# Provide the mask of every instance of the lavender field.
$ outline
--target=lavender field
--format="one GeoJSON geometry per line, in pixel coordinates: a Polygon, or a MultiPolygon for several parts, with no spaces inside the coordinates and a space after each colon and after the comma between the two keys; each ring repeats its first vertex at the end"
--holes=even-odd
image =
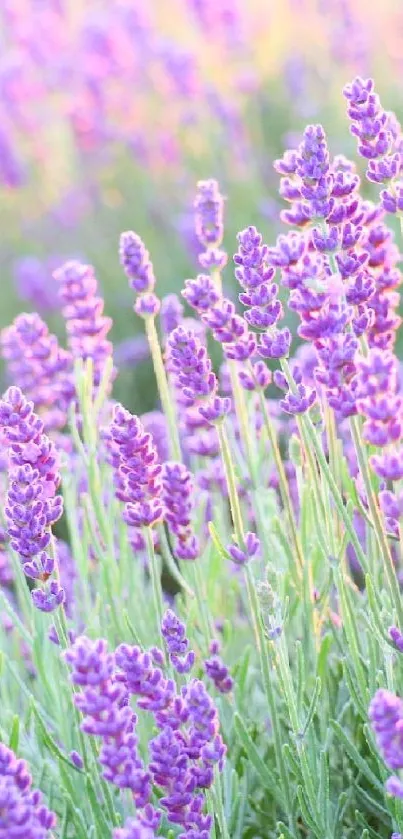
{"type": "Polygon", "coordinates": [[[370,6],[360,0],[115,0],[3,0],[0,9],[0,200],[2,205],[0,343],[0,839],[403,839],[403,383],[400,291],[403,235],[403,5],[397,0],[370,6]]]}

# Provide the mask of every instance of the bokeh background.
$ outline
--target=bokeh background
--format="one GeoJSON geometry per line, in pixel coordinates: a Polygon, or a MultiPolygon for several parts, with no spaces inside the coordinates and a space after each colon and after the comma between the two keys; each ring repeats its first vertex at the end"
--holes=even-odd
{"type": "MultiPolygon", "coordinates": [[[[323,122],[332,152],[355,156],[355,143],[349,133],[342,88],[354,75],[373,75],[384,106],[402,117],[403,1],[395,0],[203,0],[1,0],[0,101],[1,302],[0,327],[6,326],[18,312],[37,310],[55,331],[63,335],[56,284],[51,272],[67,258],[78,258],[94,264],[107,311],[114,321],[113,337],[120,374],[115,384],[117,397],[136,410],[147,411],[155,405],[155,393],[148,361],[136,336],[141,325],[132,312],[132,298],[118,260],[119,232],[131,228],[143,237],[154,262],[160,296],[179,291],[185,278],[197,274],[197,245],[193,232],[192,204],[197,179],[216,177],[226,198],[226,224],[224,244],[231,256],[236,249],[236,232],[250,223],[258,225],[269,244],[280,233],[278,180],[271,163],[288,147],[295,147],[307,122],[323,122]]],[[[234,294],[231,258],[223,276],[227,294],[234,294]]]]}

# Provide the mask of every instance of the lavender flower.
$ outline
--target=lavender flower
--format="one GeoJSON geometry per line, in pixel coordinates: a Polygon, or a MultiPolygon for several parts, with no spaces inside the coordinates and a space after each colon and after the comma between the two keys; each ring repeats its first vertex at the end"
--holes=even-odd
{"type": "MultiPolygon", "coordinates": [[[[402,398],[397,394],[397,362],[392,354],[372,349],[367,358],[361,358],[357,364],[357,409],[365,418],[363,429],[363,437],[374,446],[384,447],[391,443],[395,444],[401,439],[403,431],[403,418],[402,414],[403,404],[402,398]]],[[[391,465],[402,456],[399,449],[394,453],[385,452],[385,454],[372,456],[371,463],[376,473],[382,477],[387,469],[389,479],[396,480],[400,477],[401,466],[397,464],[395,468],[391,465]]]]}
{"type": "Polygon", "coordinates": [[[369,706],[369,718],[375,734],[377,745],[387,765],[394,770],[403,768],[403,702],[399,697],[387,690],[383,689],[379,689],[375,694],[369,706]]]}
{"type": "Polygon", "coordinates": [[[222,242],[223,234],[223,217],[224,199],[220,193],[218,183],[212,179],[205,181],[199,181],[197,185],[197,193],[194,204],[195,214],[195,222],[196,234],[200,242],[206,249],[211,248],[218,248],[222,242]]]}
{"type": "Polygon", "coordinates": [[[72,359],[71,354],[60,348],[56,336],[50,334],[47,326],[37,314],[22,314],[15,319],[12,325],[1,331],[0,340],[3,358],[6,360],[9,377],[25,394],[27,399],[32,400],[36,411],[43,415],[46,431],[63,427],[66,421],[66,411],[74,395],[74,386],[72,380],[72,359]]]}
{"type": "Polygon", "coordinates": [[[254,226],[238,233],[239,251],[234,257],[234,261],[237,267],[234,274],[245,291],[239,295],[240,302],[249,308],[245,315],[246,321],[254,328],[264,330],[276,324],[283,315],[281,303],[277,298],[278,286],[271,282],[274,275],[274,268],[268,264],[268,247],[262,244],[262,238],[254,226]]]}
{"type": "Polygon", "coordinates": [[[188,405],[193,405],[199,400],[208,399],[216,392],[217,380],[212,370],[212,366],[206,350],[190,331],[185,331],[182,327],[178,327],[170,334],[168,342],[169,364],[177,384],[181,389],[184,398],[188,405]]]}
{"type": "Polygon", "coordinates": [[[299,383],[296,387],[296,392],[289,390],[284,398],[280,402],[281,408],[287,413],[294,415],[298,415],[307,412],[314,403],[316,398],[316,391],[309,387],[299,383]]]}
{"type": "Polygon", "coordinates": [[[161,627],[161,631],[167,648],[170,660],[178,673],[188,673],[194,665],[195,659],[195,655],[193,651],[189,649],[189,643],[186,637],[186,630],[184,625],[171,610],[167,610],[164,615],[161,627]]]}
{"type": "Polygon", "coordinates": [[[54,274],[55,279],[59,282],[59,294],[64,306],[62,311],[66,321],[69,348],[74,359],[92,359],[94,375],[94,385],[98,386],[101,380],[106,361],[112,356],[112,345],[106,338],[112,324],[111,319],[103,315],[104,303],[101,297],[97,296],[97,282],[93,267],[74,261],[70,261],[61,266],[54,274]]]}
{"type": "Polygon", "coordinates": [[[194,279],[189,279],[185,280],[185,287],[181,295],[186,299],[187,303],[199,314],[203,314],[213,308],[220,301],[220,295],[216,284],[213,278],[208,275],[200,274],[194,279]]]}
{"type": "Polygon", "coordinates": [[[134,310],[136,314],[144,319],[153,318],[160,312],[160,303],[159,298],[152,292],[150,293],[145,293],[138,296],[135,301],[134,310]]]}
{"type": "Polygon", "coordinates": [[[8,839],[13,839],[23,835],[27,839],[50,839],[50,830],[56,826],[56,816],[43,805],[41,793],[37,790],[31,790],[32,780],[25,761],[17,758],[13,751],[0,743],[0,835],[8,839]]]}
{"type": "Polygon", "coordinates": [[[122,643],[117,649],[115,655],[118,668],[117,679],[123,682],[128,692],[136,697],[138,707],[149,712],[153,713],[158,728],[163,729],[167,726],[177,729],[187,718],[187,712],[182,699],[176,695],[175,684],[172,679],[166,679],[161,668],[164,662],[164,657],[161,650],[154,648],[148,652],[144,652],[137,646],[132,647],[122,643]]]}
{"type": "Polygon", "coordinates": [[[225,747],[218,732],[218,718],[217,711],[202,682],[193,679],[182,689],[182,697],[186,710],[186,725],[180,730],[167,726],[150,743],[151,759],[150,768],[155,782],[165,791],[160,803],[166,808],[169,821],[182,826],[187,830],[208,832],[211,825],[211,817],[203,815],[204,796],[196,790],[209,788],[213,782],[215,764],[221,770],[225,754],[225,747]]]}
{"type": "Polygon", "coordinates": [[[161,469],[151,435],[145,431],[138,417],[132,415],[118,403],[114,408],[112,421],[103,434],[106,444],[110,462],[114,471],[117,498],[125,503],[124,520],[133,527],[152,526],[162,518],[163,510],[161,502],[161,469]]]}
{"type": "Polygon", "coordinates": [[[216,688],[220,693],[230,693],[233,687],[233,680],[227,667],[222,660],[219,654],[220,650],[220,644],[216,641],[212,641],[209,648],[210,656],[204,663],[205,672],[209,678],[213,681],[216,688]]]}
{"type": "Polygon", "coordinates": [[[265,391],[271,382],[272,378],[271,371],[263,361],[257,361],[250,369],[249,371],[241,370],[239,372],[239,379],[244,389],[250,391],[265,391]]]}
{"type": "Polygon", "coordinates": [[[391,626],[388,631],[389,636],[395,647],[401,652],[403,652],[403,635],[399,629],[395,626],[391,626]]]}
{"type": "Polygon", "coordinates": [[[182,463],[167,462],[163,464],[161,477],[162,481],[162,493],[161,498],[164,508],[164,517],[174,538],[174,552],[179,559],[192,560],[197,558],[199,551],[199,544],[192,527],[191,515],[194,504],[194,484],[192,475],[182,463]]]}
{"type": "Polygon", "coordinates": [[[161,327],[165,340],[175,328],[180,325],[183,316],[184,308],[176,294],[169,294],[164,297],[161,302],[160,317],[161,327]]]}
{"type": "Polygon", "coordinates": [[[385,788],[388,793],[392,796],[403,800],[403,783],[398,776],[392,776],[387,779],[385,784],[385,788]]]}
{"type": "MultiPolygon", "coordinates": [[[[374,91],[374,83],[372,79],[363,79],[357,76],[351,83],[345,86],[343,93],[348,102],[348,115],[352,121],[351,132],[358,140],[358,151],[368,162],[367,175],[368,179],[376,183],[388,183],[394,180],[400,172],[401,163],[399,151],[395,151],[394,142],[396,138],[395,129],[389,117],[383,109],[378,96],[374,91]]],[[[384,194],[387,202],[390,191],[386,190],[384,194]]],[[[393,191],[389,195],[393,197],[393,191]]]]}
{"type": "Polygon", "coordinates": [[[121,789],[129,789],[132,793],[137,807],[143,807],[150,797],[150,776],[145,770],[137,752],[137,738],[135,732],[137,719],[127,702],[127,693],[123,684],[115,679],[115,656],[107,651],[107,642],[102,639],[92,641],[83,635],[63,654],[71,670],[71,681],[82,689],[74,698],[75,705],[83,715],[81,726],[82,731],[89,735],[100,737],[102,742],[99,760],[103,768],[103,778],[121,789]]]}
{"type": "MultiPolygon", "coordinates": [[[[282,318],[284,313],[281,303],[277,298],[278,286],[271,282],[274,275],[274,269],[270,263],[268,246],[262,243],[262,237],[255,227],[251,226],[237,234],[239,248],[233,259],[236,265],[235,275],[244,290],[239,296],[240,303],[248,307],[245,317],[248,324],[254,328],[265,332],[260,336],[259,345],[252,348],[249,357],[253,356],[256,351],[264,358],[278,358],[288,354],[292,334],[287,330],[282,331],[277,328],[278,321],[282,318]]],[[[248,384],[251,384],[250,378],[248,384]]]]}
{"type": "Polygon", "coordinates": [[[247,532],[244,538],[244,545],[241,546],[234,544],[228,546],[227,550],[232,560],[238,565],[244,565],[252,558],[256,555],[260,547],[260,542],[255,533],[247,532]]]}
{"type": "MultiPolygon", "coordinates": [[[[0,402],[0,427],[3,431],[8,448],[9,486],[5,509],[7,528],[11,546],[20,556],[25,574],[31,578],[46,583],[57,569],[55,557],[48,551],[52,536],[51,527],[62,516],[63,504],[62,497],[55,494],[60,482],[58,458],[54,445],[43,432],[43,423],[34,412],[32,403],[27,401],[18,388],[9,388],[0,402]]],[[[57,580],[52,580],[48,588],[32,591],[32,597],[35,605],[42,611],[52,611],[63,602],[64,593],[57,580]]]]}
{"type": "Polygon", "coordinates": [[[293,157],[289,155],[282,159],[275,161],[274,166],[279,173],[283,175],[280,186],[280,194],[284,199],[293,203],[292,211],[283,211],[280,218],[288,223],[304,227],[312,219],[323,219],[327,217],[331,208],[332,180],[329,173],[330,163],[325,134],[322,125],[308,125],[304,132],[304,136],[297,153],[293,157]]]}
{"type": "Polygon", "coordinates": [[[119,252],[121,264],[129,281],[129,285],[137,294],[141,294],[153,291],[155,286],[155,279],[153,267],[149,257],[149,253],[141,239],[137,234],[131,231],[128,231],[121,234],[119,252]]]}

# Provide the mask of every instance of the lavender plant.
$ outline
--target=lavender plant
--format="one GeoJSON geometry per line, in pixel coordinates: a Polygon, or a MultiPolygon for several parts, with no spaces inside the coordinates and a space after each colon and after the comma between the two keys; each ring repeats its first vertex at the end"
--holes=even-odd
{"type": "Polygon", "coordinates": [[[2,520],[0,562],[1,610],[0,837],[38,839],[306,839],[399,839],[403,834],[403,730],[402,479],[403,403],[395,341],[399,325],[400,256],[386,214],[399,215],[402,137],[396,119],[383,111],[372,81],[357,78],[345,90],[352,127],[371,182],[387,185],[376,204],[363,197],[355,164],[342,156],[331,157],[323,126],[308,125],[299,146],[276,161],[281,198],[290,203],[281,220],[295,228],[268,244],[253,224],[241,231],[233,245],[240,307],[223,292],[222,273],[228,270],[228,253],[223,249],[224,199],[215,179],[197,183],[194,218],[202,274],[184,280],[183,299],[199,320],[189,318],[179,298],[159,299],[157,278],[144,242],[133,231],[121,234],[120,261],[134,295],[133,315],[144,327],[163,411],[136,416],[113,398],[114,368],[107,318],[92,267],[71,261],[57,272],[68,349],[64,351],[38,315],[20,315],[1,335],[1,348],[12,383],[0,402],[2,520]],[[287,306],[299,318],[295,335],[285,322],[287,306]],[[222,369],[214,371],[212,348],[222,353],[222,369]]]}

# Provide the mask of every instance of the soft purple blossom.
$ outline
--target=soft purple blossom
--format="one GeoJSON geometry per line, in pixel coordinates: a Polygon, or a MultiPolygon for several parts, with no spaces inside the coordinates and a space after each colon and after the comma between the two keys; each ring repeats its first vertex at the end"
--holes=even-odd
{"type": "MultiPolygon", "coordinates": [[[[387,185],[394,181],[400,173],[401,165],[401,156],[398,142],[400,138],[400,127],[396,127],[387,113],[383,109],[379,98],[374,89],[374,83],[372,79],[363,79],[357,76],[350,84],[346,85],[343,91],[345,97],[348,101],[348,114],[352,123],[350,128],[351,132],[358,139],[358,153],[367,160],[367,178],[374,183],[387,185]]],[[[385,210],[389,212],[396,212],[393,202],[394,190],[388,188],[381,193],[382,202],[385,210]]]]}
{"type": "Polygon", "coordinates": [[[286,327],[282,329],[273,329],[262,334],[259,339],[259,343],[257,349],[258,354],[263,358],[270,359],[275,359],[287,357],[290,349],[292,338],[290,330],[286,327]]]}
{"type": "Polygon", "coordinates": [[[203,181],[199,181],[197,185],[197,194],[194,202],[196,234],[202,246],[206,248],[219,247],[222,241],[223,235],[223,217],[224,201],[223,197],[220,193],[218,183],[213,179],[203,181]]]}
{"type": "Polygon", "coordinates": [[[235,564],[243,566],[252,558],[256,555],[260,547],[260,541],[254,532],[246,532],[244,539],[244,544],[241,546],[234,544],[228,546],[227,550],[231,558],[235,564]]]}
{"type": "Polygon", "coordinates": [[[376,693],[371,701],[369,708],[369,718],[375,734],[377,745],[388,767],[394,770],[403,768],[403,703],[402,699],[386,689],[379,689],[376,693]]]}
{"type": "Polygon", "coordinates": [[[121,234],[119,252],[121,264],[129,281],[129,285],[137,294],[141,294],[153,291],[155,286],[155,279],[153,267],[149,257],[149,253],[141,239],[137,234],[131,231],[128,231],[121,234]]]}
{"type": "Polygon", "coordinates": [[[161,476],[162,488],[161,498],[164,509],[164,518],[173,537],[173,545],[174,553],[179,559],[190,560],[196,559],[199,553],[199,544],[192,525],[192,513],[194,506],[194,497],[195,493],[194,480],[192,475],[184,464],[168,461],[163,464],[161,476]]]}
{"type": "Polygon", "coordinates": [[[169,294],[162,298],[160,312],[160,320],[162,332],[165,339],[181,323],[184,311],[184,308],[177,294],[169,294]]]}
{"type": "Polygon", "coordinates": [[[54,278],[59,284],[59,294],[63,304],[63,314],[65,319],[68,338],[68,345],[73,359],[92,360],[93,366],[94,385],[98,386],[102,378],[106,362],[112,357],[112,344],[106,339],[112,324],[111,319],[103,314],[104,302],[98,294],[98,284],[92,266],[83,264],[77,261],[70,261],[61,266],[54,274],[54,278]]]}
{"type": "Polygon", "coordinates": [[[185,626],[177,617],[173,611],[169,609],[164,614],[161,626],[161,633],[166,645],[170,660],[172,664],[178,673],[188,673],[194,665],[195,659],[195,654],[189,647],[189,642],[186,636],[186,630],[185,626]]]}
{"type": "Polygon", "coordinates": [[[204,661],[204,668],[207,675],[213,682],[217,690],[221,693],[230,693],[233,687],[233,681],[228,668],[224,663],[219,654],[220,652],[220,644],[216,641],[212,641],[209,648],[210,657],[204,661]]]}
{"type": "Polygon", "coordinates": [[[51,835],[50,831],[56,826],[56,816],[42,802],[42,796],[39,790],[32,790],[32,780],[25,761],[17,758],[13,751],[4,744],[0,744],[0,835],[6,839],[16,839],[23,836],[27,839],[50,839],[51,835]]]}
{"type": "Polygon", "coordinates": [[[170,334],[168,342],[169,365],[175,380],[188,404],[193,405],[199,400],[209,398],[216,392],[217,381],[205,348],[192,332],[184,330],[181,326],[170,334]]]}
{"type": "Polygon", "coordinates": [[[391,626],[388,631],[389,636],[395,647],[401,652],[403,652],[403,635],[399,629],[399,628],[395,626],[391,626]]]}
{"type": "Polygon", "coordinates": [[[152,525],[161,520],[163,512],[161,500],[161,469],[156,450],[153,444],[151,434],[146,432],[139,419],[121,406],[116,403],[111,422],[103,433],[108,453],[108,457],[114,472],[117,499],[125,503],[124,518],[127,523],[135,527],[152,525]]]}
{"type": "MultiPolygon", "coordinates": [[[[0,402],[0,424],[8,449],[9,484],[5,508],[5,515],[10,545],[19,555],[26,575],[45,584],[53,574],[58,572],[56,560],[51,548],[52,533],[51,529],[63,513],[63,499],[56,493],[60,483],[59,460],[54,444],[43,432],[43,423],[34,412],[32,403],[27,401],[18,388],[9,388],[0,402]]],[[[32,592],[33,600],[38,609],[50,612],[63,602],[64,592],[56,578],[43,589],[37,589],[32,592]]]]}
{"type": "Polygon", "coordinates": [[[188,304],[199,314],[206,312],[215,306],[220,301],[220,294],[214,279],[208,275],[200,274],[194,279],[187,279],[185,282],[185,287],[182,294],[188,304]]]}
{"type": "Polygon", "coordinates": [[[2,355],[6,362],[9,379],[24,392],[26,398],[32,400],[36,411],[43,416],[46,431],[63,427],[66,421],[66,412],[74,396],[74,385],[72,379],[72,355],[60,347],[56,336],[52,335],[38,314],[20,314],[10,326],[2,330],[0,337],[2,355]]]}
{"type": "Polygon", "coordinates": [[[307,412],[314,403],[316,399],[316,390],[302,384],[297,384],[295,392],[290,390],[289,390],[284,398],[280,402],[282,409],[287,413],[294,415],[298,415],[307,412]]]}
{"type": "Polygon", "coordinates": [[[115,678],[116,663],[114,655],[107,650],[107,642],[102,639],[93,641],[84,636],[80,636],[64,655],[71,670],[71,681],[81,689],[74,696],[75,705],[84,717],[80,727],[84,733],[101,738],[102,744],[99,757],[105,779],[119,788],[131,790],[137,807],[144,806],[148,801],[150,794],[150,777],[137,753],[137,740],[135,729],[137,718],[127,702],[127,694],[124,684],[115,678]]]}

